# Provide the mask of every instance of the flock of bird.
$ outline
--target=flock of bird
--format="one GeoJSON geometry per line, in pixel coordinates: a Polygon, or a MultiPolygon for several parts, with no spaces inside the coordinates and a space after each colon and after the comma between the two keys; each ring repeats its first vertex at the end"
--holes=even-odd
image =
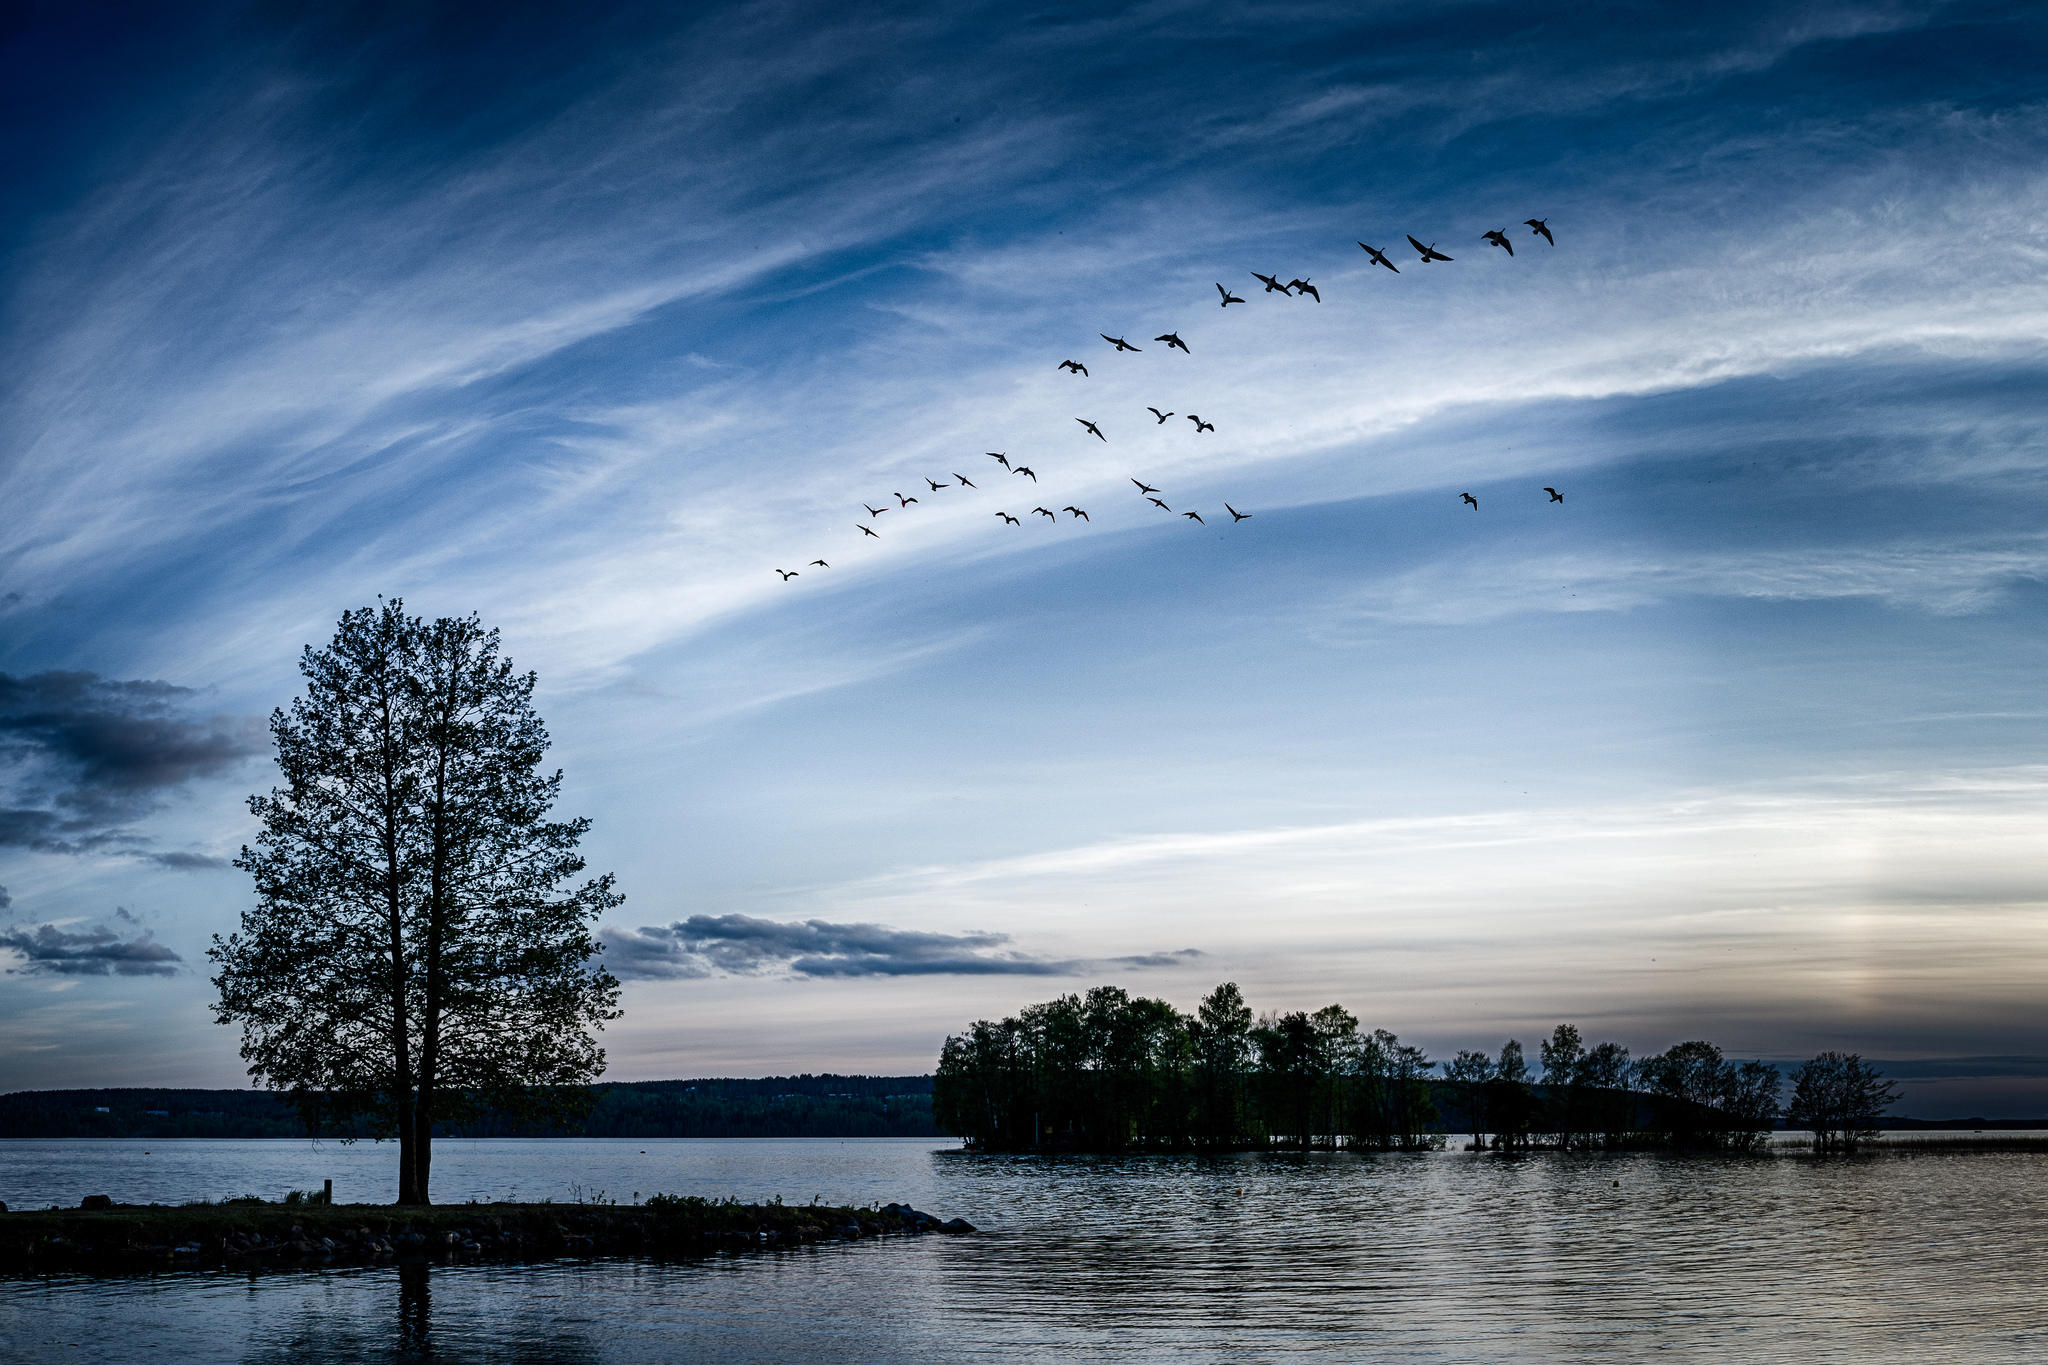
{"type": "MultiPolygon", "coordinates": [[[[1321,304],[1320,290],[1306,277],[1297,277],[1283,283],[1276,276],[1253,271],[1251,275],[1263,285],[1262,293],[1311,298],[1321,304]]],[[[1056,524],[1062,511],[1072,520],[1091,521],[1087,510],[1069,503],[1056,511],[1038,504],[1021,516],[999,510],[993,514],[1008,526],[1021,526],[1025,517],[1041,516],[1056,524]]],[[[895,492],[896,507],[861,504],[867,518],[855,525],[864,538],[881,539],[874,525],[885,513],[921,505],[919,497],[895,492]]],[[[1159,427],[1177,415],[1192,423],[1194,436],[1215,432],[1215,425],[1192,413],[1182,414],[1147,406],[1159,427]]],[[[1036,487],[1039,475],[1029,465],[1011,463],[1007,452],[983,452],[1009,476],[1028,478],[1036,487]]],[[[979,491],[978,485],[962,473],[952,472],[949,480],[939,481],[923,475],[928,497],[955,487],[979,491]]],[[[1406,239],[1424,265],[1456,259],[1410,235],[1406,239]]],[[[1175,510],[1158,496],[1163,491],[1134,477],[1129,480],[1144,499],[1170,516],[1175,510]]],[[[1371,262],[1399,275],[1399,269],[1380,248],[1357,241],[1371,262]]],[[[1514,245],[1503,230],[1486,231],[1480,239],[1514,256],[1514,245]]],[[[1151,338],[1168,348],[1192,355],[1191,349],[1176,331],[1151,338]]],[[[1533,236],[1540,236],[1554,248],[1556,242],[1545,219],[1524,219],[1533,236]]],[[[1091,377],[1087,365],[1071,358],[1062,360],[1056,368],[1077,378],[1091,377]]],[[[1120,336],[1097,333],[1118,354],[1143,350],[1120,336]]],[[[1223,308],[1247,302],[1219,282],[1215,285],[1223,308]]],[[[1086,433],[1107,444],[1109,440],[1095,420],[1075,417],[1086,433]]],[[[1250,519],[1253,514],[1239,511],[1226,501],[1223,506],[1234,524],[1250,519]]],[[[1198,510],[1184,509],[1177,515],[1206,527],[1207,523],[1198,510]]],[[[800,575],[801,569],[775,569],[785,583],[800,575]]],[[[1479,505],[1475,495],[1463,491],[1459,500],[1476,511],[1479,505]]],[[[1556,488],[1544,486],[1550,502],[1562,504],[1564,497],[1556,488]]],[[[819,557],[803,567],[830,568],[828,561],[819,557]]]]}

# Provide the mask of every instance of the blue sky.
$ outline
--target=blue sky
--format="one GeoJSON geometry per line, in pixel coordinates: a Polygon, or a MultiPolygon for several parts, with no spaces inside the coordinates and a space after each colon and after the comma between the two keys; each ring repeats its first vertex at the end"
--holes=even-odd
{"type": "Polygon", "coordinates": [[[1182,1003],[1232,978],[1264,1009],[1340,1002],[1441,1052],[1574,1022],[1647,1051],[1693,1035],[1775,1059],[1834,1045],[1917,1065],[1913,1106],[1990,1113],[2048,1108],[2048,888],[2047,525],[2048,23],[2019,5],[1583,8],[1155,5],[1117,10],[955,6],[461,11],[308,21],[257,8],[33,17],[0,38],[0,673],[0,1086],[238,1082],[233,1036],[208,1022],[203,948],[245,905],[243,797],[269,781],[259,717],[293,695],[297,651],[381,591],[427,613],[480,612],[533,669],[592,859],[630,898],[608,924],[629,1013],[608,1035],[615,1077],[928,1068],[947,1030],[1107,979],[1182,1003]],[[1312,278],[1322,302],[1261,294],[1251,270],[1312,278]],[[1130,476],[1207,526],[1150,507],[1130,476]],[[1421,266],[1408,232],[1458,259],[1421,266]]]}

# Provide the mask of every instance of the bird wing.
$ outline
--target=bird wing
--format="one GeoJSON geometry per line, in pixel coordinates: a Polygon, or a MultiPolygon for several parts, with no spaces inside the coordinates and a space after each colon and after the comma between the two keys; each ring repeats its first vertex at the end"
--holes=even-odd
{"type": "Polygon", "coordinates": [[[1406,238],[1416,250],[1426,255],[1430,254],[1430,249],[1420,242],[1411,234],[1406,238]]]}

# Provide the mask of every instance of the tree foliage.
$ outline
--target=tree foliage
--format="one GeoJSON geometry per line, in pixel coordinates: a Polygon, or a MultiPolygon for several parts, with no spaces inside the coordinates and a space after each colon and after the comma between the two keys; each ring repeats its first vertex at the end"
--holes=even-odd
{"type": "Polygon", "coordinates": [[[314,1123],[365,1117],[400,1141],[400,1202],[428,1202],[433,1124],[492,1108],[505,1113],[556,1103],[602,1073],[603,1054],[591,1034],[617,1014],[617,981],[595,962],[594,918],[620,901],[609,874],[575,884],[586,865],[577,848],[590,822],[550,819],[562,778],[539,767],[550,740],[531,702],[535,675],[517,673],[476,618],[414,619],[395,601],[346,613],[328,647],[303,651],[304,694],[270,720],[282,784],[249,800],[261,831],[236,861],[255,881],[256,901],[233,936],[213,940],[217,1020],[242,1026],[242,1054],[257,1082],[287,1093],[314,1123]]]}
{"type": "Polygon", "coordinates": [[[1856,1054],[1826,1051],[1802,1064],[1792,1077],[1793,1093],[1786,1115],[1792,1125],[1812,1130],[1819,1152],[1854,1151],[1860,1142],[1876,1135],[1878,1120],[1898,1097],[1896,1087],[1856,1054]]]}

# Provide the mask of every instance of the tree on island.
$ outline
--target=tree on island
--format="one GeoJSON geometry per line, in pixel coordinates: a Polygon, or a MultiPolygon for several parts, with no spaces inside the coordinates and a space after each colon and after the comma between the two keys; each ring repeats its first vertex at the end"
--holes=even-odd
{"type": "Polygon", "coordinates": [[[242,1025],[242,1055],[256,1081],[290,1096],[310,1124],[364,1117],[399,1141],[399,1203],[429,1203],[432,1126],[484,1110],[540,1115],[576,1101],[605,1064],[591,1032],[617,1016],[618,982],[595,961],[594,918],[621,902],[609,874],[576,884],[588,819],[550,820],[562,777],[539,769],[550,739],[531,702],[536,676],[516,673],[474,615],[426,622],[395,601],[346,613],[329,647],[302,653],[306,693],[270,719],[283,785],[249,800],[262,829],[235,863],[254,878],[257,899],[234,935],[212,941],[217,1021],[242,1025]]]}
{"type": "Polygon", "coordinates": [[[1495,1077],[1495,1063],[1485,1052],[1464,1048],[1442,1066],[1446,1079],[1458,1086],[1472,1140],[1471,1150],[1483,1150],[1487,1135],[1491,1130],[1486,1110],[1486,1100],[1489,1088],[1495,1077]]]}
{"type": "Polygon", "coordinates": [[[1785,1114],[1790,1123],[1814,1132],[1817,1152],[1854,1152],[1860,1141],[1876,1137],[1878,1120],[1899,1097],[1895,1085],[1857,1055],[1826,1051],[1802,1064],[1792,1076],[1793,1093],[1785,1114]]]}

